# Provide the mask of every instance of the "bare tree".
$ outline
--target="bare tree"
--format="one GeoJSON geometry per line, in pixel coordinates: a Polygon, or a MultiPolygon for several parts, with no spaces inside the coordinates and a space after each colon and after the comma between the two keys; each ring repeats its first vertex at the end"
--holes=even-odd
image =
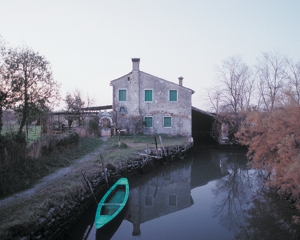
{"type": "Polygon", "coordinates": [[[253,90],[253,80],[251,72],[249,68],[242,60],[240,56],[231,57],[223,61],[222,66],[217,68],[217,78],[220,84],[220,89],[217,91],[221,94],[219,99],[223,110],[231,112],[237,112],[246,110],[249,107],[253,90]]]}
{"type": "Polygon", "coordinates": [[[68,127],[69,129],[72,125],[74,120],[78,119],[81,109],[84,105],[85,104],[83,100],[81,98],[81,94],[78,89],[73,94],[73,96],[71,93],[67,93],[65,99],[64,99],[66,106],[66,110],[67,114],[65,117],[68,122],[68,127]]]}
{"type": "Polygon", "coordinates": [[[65,99],[64,99],[66,106],[67,116],[65,117],[68,122],[68,126],[69,128],[71,127],[74,120],[78,120],[79,121],[79,125],[82,125],[84,121],[84,117],[85,118],[82,111],[82,108],[89,107],[91,103],[92,104],[93,101],[87,94],[86,101],[83,100],[82,93],[77,89],[76,89],[73,94],[67,93],[65,99]]]}
{"type": "Polygon", "coordinates": [[[27,47],[24,47],[20,49],[10,49],[4,59],[5,77],[10,92],[9,92],[15,112],[19,114],[20,120],[19,132],[21,132],[23,128],[32,114],[38,111],[43,111],[53,104],[59,97],[59,84],[53,80],[50,64],[45,58],[27,47]]]}
{"type": "Polygon", "coordinates": [[[215,112],[218,116],[220,109],[221,100],[222,94],[221,89],[218,87],[212,87],[214,88],[207,89],[207,98],[208,102],[211,107],[212,111],[215,112]]]}
{"type": "Polygon", "coordinates": [[[3,38],[0,35],[0,134],[3,126],[2,115],[3,117],[3,110],[6,108],[8,108],[8,94],[7,79],[5,79],[4,56],[5,57],[7,47],[5,42],[3,38]]]}
{"type": "Polygon", "coordinates": [[[274,108],[281,105],[281,100],[280,96],[282,92],[285,83],[286,77],[286,63],[285,59],[287,59],[278,52],[272,53],[263,53],[256,66],[257,72],[258,82],[259,82],[258,86],[259,94],[261,101],[263,109],[269,111],[273,111],[274,108]]]}
{"type": "Polygon", "coordinates": [[[293,104],[300,105],[300,62],[294,63],[293,60],[287,59],[286,62],[287,62],[286,77],[288,81],[287,85],[284,89],[284,93],[287,104],[293,104]]]}

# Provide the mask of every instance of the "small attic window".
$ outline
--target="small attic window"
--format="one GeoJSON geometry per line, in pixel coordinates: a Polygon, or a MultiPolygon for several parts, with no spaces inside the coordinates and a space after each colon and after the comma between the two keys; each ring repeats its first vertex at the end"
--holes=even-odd
{"type": "Polygon", "coordinates": [[[130,77],[127,77],[127,80],[130,81],[130,77]]]}

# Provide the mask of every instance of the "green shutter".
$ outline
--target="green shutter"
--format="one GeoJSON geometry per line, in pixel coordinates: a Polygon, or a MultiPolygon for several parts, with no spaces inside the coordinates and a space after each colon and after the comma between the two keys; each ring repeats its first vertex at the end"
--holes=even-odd
{"type": "Polygon", "coordinates": [[[164,117],[164,127],[171,127],[171,117],[164,117]]]}
{"type": "Polygon", "coordinates": [[[177,101],[177,90],[170,90],[169,93],[169,101],[177,101]]]}
{"type": "Polygon", "coordinates": [[[119,101],[126,101],[126,90],[119,90],[119,101]]]}
{"type": "Polygon", "coordinates": [[[152,101],[152,90],[145,90],[145,101],[152,101]]]}
{"type": "Polygon", "coordinates": [[[177,195],[169,195],[169,205],[172,206],[176,206],[177,204],[177,195]]]}
{"type": "Polygon", "coordinates": [[[149,127],[148,128],[152,127],[152,117],[145,117],[145,127],[149,127]]]}
{"type": "Polygon", "coordinates": [[[151,196],[145,196],[145,206],[152,206],[153,204],[153,200],[152,202],[153,197],[151,196]]]}

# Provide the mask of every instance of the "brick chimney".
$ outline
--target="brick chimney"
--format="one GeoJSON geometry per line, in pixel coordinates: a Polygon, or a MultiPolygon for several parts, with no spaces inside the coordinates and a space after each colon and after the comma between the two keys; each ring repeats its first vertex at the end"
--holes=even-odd
{"type": "Polygon", "coordinates": [[[140,58],[132,58],[133,70],[134,71],[139,71],[139,68],[140,58]]]}
{"type": "Polygon", "coordinates": [[[182,86],[183,84],[183,77],[182,76],[178,78],[179,80],[179,85],[182,86]]]}

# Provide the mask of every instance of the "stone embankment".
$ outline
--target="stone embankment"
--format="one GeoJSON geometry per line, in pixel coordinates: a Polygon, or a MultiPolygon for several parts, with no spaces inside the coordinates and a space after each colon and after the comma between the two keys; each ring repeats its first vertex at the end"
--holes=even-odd
{"type": "Polygon", "coordinates": [[[193,141],[189,141],[186,145],[182,146],[165,147],[152,149],[147,147],[146,150],[139,154],[139,158],[129,160],[125,162],[120,162],[118,166],[107,163],[105,172],[100,173],[98,177],[90,181],[91,188],[93,189],[93,194],[87,186],[86,191],[72,199],[72,202],[62,203],[60,206],[51,208],[45,218],[40,218],[38,224],[31,233],[20,239],[22,240],[37,239],[65,239],[71,226],[76,222],[91,205],[95,203],[93,195],[99,196],[104,193],[107,189],[106,176],[110,185],[116,181],[119,177],[127,177],[148,172],[161,165],[167,165],[173,161],[182,160],[187,155],[189,150],[193,147],[193,141]]]}

